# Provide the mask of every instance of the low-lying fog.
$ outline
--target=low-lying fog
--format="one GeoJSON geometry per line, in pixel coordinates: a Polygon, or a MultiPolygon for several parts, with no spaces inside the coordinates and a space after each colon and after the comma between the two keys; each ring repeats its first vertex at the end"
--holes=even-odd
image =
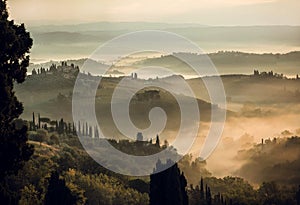
{"type": "MultiPolygon", "coordinates": [[[[216,148],[206,161],[207,163],[206,167],[215,177],[222,177],[230,175],[237,175],[237,171],[248,161],[245,158],[241,159],[239,151],[247,150],[260,143],[262,139],[266,140],[268,139],[273,140],[273,138],[281,138],[290,137],[296,135],[300,135],[300,126],[299,122],[300,112],[300,106],[295,104],[288,104],[290,105],[274,106],[261,106],[261,110],[270,112],[268,115],[264,116],[257,114],[258,116],[253,115],[249,117],[242,116],[245,110],[244,106],[239,112],[240,116],[227,118],[225,123],[224,130],[220,141],[216,148]]],[[[210,123],[201,123],[198,140],[197,140],[190,151],[193,155],[195,157],[199,156],[206,135],[210,125],[210,123]]],[[[290,160],[287,157],[286,160],[290,160]]],[[[250,110],[249,105],[248,108],[250,110]]]]}

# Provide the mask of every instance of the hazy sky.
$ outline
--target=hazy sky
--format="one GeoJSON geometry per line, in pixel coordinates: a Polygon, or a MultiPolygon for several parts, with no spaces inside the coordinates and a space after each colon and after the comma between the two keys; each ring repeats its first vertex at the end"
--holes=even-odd
{"type": "Polygon", "coordinates": [[[268,25],[273,24],[300,25],[300,0],[8,0],[9,8],[12,18],[30,24],[36,23],[41,24],[53,23],[57,24],[107,21],[137,21],[160,22],[183,23],[187,22],[192,23],[198,23],[208,25],[268,25]]]}

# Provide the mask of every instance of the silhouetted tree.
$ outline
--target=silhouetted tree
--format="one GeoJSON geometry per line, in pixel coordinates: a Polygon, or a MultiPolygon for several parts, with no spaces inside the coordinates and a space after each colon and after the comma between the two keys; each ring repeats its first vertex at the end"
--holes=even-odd
{"type": "Polygon", "coordinates": [[[158,135],[157,134],[156,139],[155,145],[159,147],[160,147],[160,140],[158,135]]]}
{"type": "Polygon", "coordinates": [[[89,137],[93,137],[93,136],[92,133],[93,135],[92,127],[91,125],[89,128],[89,137]]]}
{"type": "Polygon", "coordinates": [[[81,125],[79,120],[78,123],[78,133],[81,134],[81,125]]]}
{"type": "Polygon", "coordinates": [[[32,116],[32,130],[35,131],[36,130],[35,119],[35,115],[33,111],[32,116]]]}
{"type": "Polygon", "coordinates": [[[207,184],[206,186],[206,198],[205,196],[206,203],[207,205],[211,205],[212,203],[212,198],[211,194],[210,187],[209,188],[207,184]]]}
{"type": "Polygon", "coordinates": [[[40,130],[41,126],[40,113],[38,113],[38,127],[40,130]]]}
{"type": "Polygon", "coordinates": [[[23,166],[25,161],[28,161],[33,152],[33,148],[27,144],[27,127],[23,126],[21,129],[17,129],[13,121],[18,118],[23,111],[23,106],[17,99],[13,90],[13,85],[15,82],[20,83],[24,82],[29,62],[29,50],[33,44],[29,34],[25,29],[24,24],[16,25],[13,20],[8,20],[8,13],[6,7],[6,0],[0,0],[0,139],[0,160],[1,164],[0,169],[0,200],[2,204],[9,204],[8,199],[12,197],[4,193],[7,191],[4,181],[5,175],[14,174],[23,166]]]}
{"type": "Polygon", "coordinates": [[[187,185],[187,181],[185,177],[183,171],[180,176],[180,187],[181,191],[180,189],[182,196],[182,204],[184,205],[188,205],[188,196],[186,190],[187,185]]]}
{"type": "Polygon", "coordinates": [[[63,119],[62,117],[58,125],[58,131],[57,129],[58,133],[59,134],[64,134],[65,130],[65,124],[63,119]]]}
{"type": "Polygon", "coordinates": [[[55,63],[54,65],[53,63],[50,67],[49,71],[55,73],[57,70],[55,63]]]}
{"type": "Polygon", "coordinates": [[[68,123],[67,129],[67,133],[70,134],[72,133],[72,127],[71,123],[68,123]]]}
{"type": "Polygon", "coordinates": [[[201,176],[200,185],[200,200],[203,201],[204,199],[204,188],[203,179],[201,176]]]}
{"type": "Polygon", "coordinates": [[[299,184],[298,191],[296,193],[296,197],[297,205],[300,205],[300,186],[299,184]]]}
{"type": "Polygon", "coordinates": [[[58,132],[59,127],[57,119],[55,122],[55,130],[58,132]]]}
{"type": "Polygon", "coordinates": [[[76,135],[76,127],[74,122],[73,121],[72,128],[72,134],[75,135],[76,135]]]}
{"type": "Polygon", "coordinates": [[[32,70],[32,75],[37,75],[37,73],[35,69],[32,70]]]}
{"type": "Polygon", "coordinates": [[[49,183],[46,195],[45,196],[45,205],[71,205],[76,204],[76,199],[72,194],[70,190],[66,185],[65,180],[61,179],[59,179],[59,175],[57,172],[53,172],[49,180],[49,183]]]}
{"type": "Polygon", "coordinates": [[[88,123],[86,121],[85,131],[85,135],[88,136],[89,136],[89,132],[88,123]]]}
{"type": "Polygon", "coordinates": [[[189,196],[189,204],[192,205],[197,205],[201,203],[199,203],[200,197],[200,189],[198,185],[194,188],[192,184],[190,185],[189,196]]]}
{"type": "MultiPolygon", "coordinates": [[[[182,175],[176,163],[174,165],[163,171],[158,173],[150,175],[150,205],[188,205],[188,199],[186,189],[187,182],[185,178],[183,172],[182,175]]],[[[172,163],[169,159],[165,165],[158,161],[156,165],[156,171],[163,170],[163,166],[167,166],[172,163]]]]}

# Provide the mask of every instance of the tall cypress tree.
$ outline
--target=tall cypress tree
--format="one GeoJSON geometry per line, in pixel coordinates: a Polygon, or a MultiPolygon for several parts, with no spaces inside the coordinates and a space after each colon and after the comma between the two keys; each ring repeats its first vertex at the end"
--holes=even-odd
{"type": "Polygon", "coordinates": [[[204,201],[204,188],[203,179],[201,176],[200,187],[200,200],[203,201],[204,201]]]}
{"type": "Polygon", "coordinates": [[[207,195],[206,199],[207,205],[211,205],[212,203],[212,197],[210,187],[207,187],[207,192],[206,197],[207,195]]]}
{"type": "Polygon", "coordinates": [[[65,180],[59,178],[59,174],[57,172],[53,172],[49,180],[49,184],[47,190],[47,192],[45,196],[45,200],[44,204],[47,205],[71,205],[76,204],[76,197],[72,196],[72,194],[70,190],[66,185],[65,180]]]}
{"type": "Polygon", "coordinates": [[[158,136],[157,134],[156,139],[155,145],[159,147],[160,147],[160,143],[159,134],[158,136]]]}
{"type": "Polygon", "coordinates": [[[36,130],[35,119],[35,115],[33,111],[32,116],[32,130],[35,131],[36,130]]]}
{"type": "Polygon", "coordinates": [[[300,186],[299,184],[298,191],[296,193],[296,197],[297,205],[300,205],[300,186]]]}
{"type": "Polygon", "coordinates": [[[40,117],[40,113],[38,113],[38,128],[41,129],[41,122],[40,117]]]}
{"type": "Polygon", "coordinates": [[[29,64],[29,50],[33,44],[29,34],[25,29],[24,24],[16,25],[13,20],[9,20],[6,5],[6,0],[0,0],[0,164],[1,162],[0,171],[0,192],[1,202],[5,204],[4,193],[6,190],[4,180],[6,175],[18,173],[18,171],[30,157],[33,153],[33,147],[27,144],[27,127],[24,126],[20,129],[16,129],[14,122],[21,114],[23,111],[23,106],[17,99],[13,90],[14,83],[20,83],[24,82],[26,76],[27,68],[29,64]]]}
{"type": "MultiPolygon", "coordinates": [[[[177,164],[174,165],[167,169],[161,172],[154,174],[150,176],[150,205],[188,205],[188,198],[186,190],[187,182],[183,174],[181,174],[177,164]]],[[[161,170],[165,166],[166,166],[171,162],[167,162],[167,165],[163,165],[159,160],[156,166],[157,170],[161,170]]]]}

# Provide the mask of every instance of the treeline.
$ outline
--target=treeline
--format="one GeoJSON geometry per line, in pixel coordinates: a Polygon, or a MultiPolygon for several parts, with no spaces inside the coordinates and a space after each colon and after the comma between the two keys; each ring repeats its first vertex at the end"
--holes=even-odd
{"type": "Polygon", "coordinates": [[[38,112],[37,121],[36,118],[34,111],[32,114],[32,121],[26,122],[28,121],[24,121],[24,123],[28,125],[29,132],[30,131],[36,131],[39,129],[43,129],[50,132],[56,132],[60,135],[65,135],[63,134],[70,135],[77,135],[77,133],[81,135],[92,137],[99,138],[99,132],[97,126],[92,126],[90,125],[86,122],[83,123],[79,121],[77,126],[74,122],[65,122],[63,118],[62,117],[59,121],[57,120],[52,120],[49,118],[45,117],[41,117],[39,113],[38,112]]]}
{"type": "MultiPolygon", "coordinates": [[[[161,170],[167,166],[171,167],[166,170],[148,177],[140,178],[129,177],[116,174],[100,166],[83,150],[76,136],[47,131],[42,128],[30,132],[29,139],[35,132],[38,136],[43,131],[51,137],[41,143],[30,142],[35,146],[35,153],[16,176],[10,175],[6,177],[9,187],[9,192],[15,196],[12,202],[22,204],[96,204],[111,205],[128,204],[132,205],[137,204],[141,205],[145,204],[180,205],[225,205],[253,204],[263,205],[280,204],[295,205],[300,202],[300,191],[298,187],[282,186],[273,182],[262,183],[258,189],[254,189],[248,182],[241,178],[235,177],[227,177],[220,179],[213,177],[205,168],[205,162],[198,160],[193,160],[191,155],[186,156],[175,165],[170,161],[163,163],[159,161],[156,169],[161,170]],[[201,179],[193,185],[189,185],[189,181],[197,179],[201,179]],[[52,143],[53,135],[58,137],[58,143],[52,143]],[[191,173],[198,176],[192,176],[191,173]]],[[[137,135],[137,140],[130,141],[126,140],[108,140],[112,145],[121,150],[130,154],[146,155],[158,152],[169,146],[165,143],[161,143],[158,135],[153,141],[139,141],[141,135],[137,135]]],[[[296,146],[295,139],[288,140],[287,146],[296,146]]],[[[276,142],[267,140],[264,144],[264,148],[276,142]]]]}
{"type": "MultiPolygon", "coordinates": [[[[265,181],[274,181],[279,183],[283,185],[296,185],[300,184],[300,177],[299,173],[300,167],[300,137],[296,136],[291,137],[277,138],[272,138],[262,139],[261,143],[257,144],[251,148],[244,150],[240,150],[238,154],[237,159],[244,162],[240,169],[236,171],[236,174],[251,181],[251,182],[259,184],[265,181]]],[[[291,134],[287,130],[281,134],[291,134]]]]}
{"type": "MultiPolygon", "coordinates": [[[[253,76],[256,77],[270,78],[274,78],[285,79],[287,78],[281,73],[282,74],[274,73],[272,70],[268,72],[264,71],[260,72],[259,70],[254,70],[253,76]]],[[[296,79],[298,79],[299,78],[297,74],[296,79]]]]}
{"type": "Polygon", "coordinates": [[[212,177],[210,178],[201,179],[200,185],[196,185],[196,188],[191,185],[188,190],[189,194],[189,199],[190,205],[195,205],[199,204],[208,205],[222,205],[226,204],[231,205],[298,205],[300,202],[300,187],[293,187],[281,186],[274,182],[265,182],[260,185],[258,189],[254,189],[248,182],[241,178],[237,177],[225,177],[222,179],[212,177]],[[206,184],[204,189],[204,183],[206,184]]]}
{"type": "Polygon", "coordinates": [[[55,73],[61,74],[65,72],[69,73],[73,73],[77,75],[79,72],[79,66],[75,66],[72,62],[69,66],[68,63],[66,61],[62,61],[60,65],[53,64],[48,68],[47,69],[42,67],[36,70],[34,67],[32,71],[32,76],[45,74],[43,75],[50,74],[57,74],[55,73]]]}
{"type": "MultiPolygon", "coordinates": [[[[23,191],[19,193],[15,192],[17,200],[21,202],[39,199],[40,204],[46,203],[47,196],[56,193],[48,193],[49,187],[53,179],[57,186],[62,186],[60,191],[70,195],[61,199],[66,204],[76,201],[77,204],[101,204],[96,201],[101,200],[106,202],[102,204],[119,204],[116,201],[128,201],[128,204],[188,204],[193,205],[202,204],[206,205],[241,204],[280,204],[295,205],[300,202],[299,190],[298,186],[284,186],[273,181],[263,182],[257,190],[243,178],[235,177],[226,177],[222,179],[215,178],[205,167],[206,163],[199,159],[195,159],[190,155],[184,156],[179,162],[163,172],[151,176],[150,181],[146,178],[131,178],[112,173],[101,166],[91,159],[83,149],[78,139],[75,124],[66,122],[62,119],[58,122],[42,116],[33,114],[30,123],[29,139],[40,143],[39,145],[32,142],[35,146],[35,154],[15,178],[11,176],[7,178],[12,183],[10,187],[18,187],[23,191]],[[93,187],[103,194],[94,195],[95,190],[88,189],[86,184],[91,184],[91,180],[97,182],[93,187]],[[135,194],[137,200],[133,202],[120,192],[135,194]],[[44,164],[45,160],[49,163],[45,168],[44,172],[37,168],[44,164]],[[105,184],[97,179],[102,177],[108,180],[105,184]],[[21,176],[28,176],[27,180],[21,176]],[[120,193],[113,192],[118,189],[120,193]],[[32,199],[29,195],[36,196],[32,199]],[[84,180],[78,182],[78,178],[84,180]],[[113,189],[111,184],[115,184],[113,189]]],[[[109,143],[124,153],[141,156],[158,153],[169,146],[166,140],[163,144],[158,135],[153,139],[144,141],[142,134],[138,133],[134,141],[109,139],[109,143]]],[[[297,155],[300,142],[298,136],[285,139],[266,139],[248,151],[240,152],[254,155],[255,161],[259,160],[260,152],[266,157],[276,157],[276,152],[288,148],[297,155]]],[[[88,123],[78,123],[77,129],[88,137],[90,133],[88,123]]],[[[168,166],[158,161],[157,167],[168,166]]],[[[59,193],[56,197],[62,197],[59,193]]]]}

